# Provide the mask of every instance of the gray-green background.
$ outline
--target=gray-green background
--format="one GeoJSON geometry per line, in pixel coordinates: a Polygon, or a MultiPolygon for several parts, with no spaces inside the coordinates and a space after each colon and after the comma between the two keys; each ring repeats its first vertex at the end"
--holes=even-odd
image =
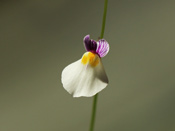
{"type": "MultiPolygon", "coordinates": [[[[88,0],[61,0],[57,1],[41,0],[12,1],[8,0],[6,1],[0,1],[0,97],[0,131],[88,131],[92,102],[93,98],[72,98],[63,88],[61,82],[61,73],[64,67],[73,62],[81,58],[85,51],[83,43],[83,37],[89,33],[93,39],[97,39],[100,35],[103,11],[103,0],[88,0]]],[[[102,59],[110,82],[107,88],[99,94],[95,131],[175,131],[175,1],[171,0],[109,0],[105,33],[105,39],[110,43],[110,51],[108,55],[102,59]]]]}

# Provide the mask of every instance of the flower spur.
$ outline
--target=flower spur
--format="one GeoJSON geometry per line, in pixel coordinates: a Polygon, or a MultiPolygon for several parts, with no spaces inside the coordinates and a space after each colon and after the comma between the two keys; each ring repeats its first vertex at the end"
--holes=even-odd
{"type": "Polygon", "coordinates": [[[103,66],[101,59],[103,57],[108,53],[109,49],[109,45],[107,41],[103,39],[100,39],[100,40],[96,42],[95,40],[90,39],[90,35],[86,35],[84,38],[84,42],[85,48],[87,51],[88,52],[84,53],[81,59],[69,65],[63,69],[62,73],[62,77],[61,79],[63,86],[65,89],[67,91],[75,97],[82,97],[80,96],[89,97],[93,96],[97,93],[104,89],[108,84],[108,79],[103,66]]]}

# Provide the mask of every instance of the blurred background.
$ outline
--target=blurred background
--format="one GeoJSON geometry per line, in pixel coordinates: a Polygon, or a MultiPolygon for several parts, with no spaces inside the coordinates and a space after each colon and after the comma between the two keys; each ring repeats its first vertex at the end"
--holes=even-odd
{"type": "MultiPolygon", "coordinates": [[[[100,36],[104,2],[100,0],[93,1],[77,0],[60,0],[54,1],[42,0],[27,0],[23,1],[17,0],[8,0],[4,1],[0,0],[0,5],[0,96],[0,131],[88,131],[91,113],[92,103],[93,98],[74,98],[63,89],[61,81],[61,73],[64,67],[73,62],[81,58],[85,51],[83,43],[83,37],[89,33],[92,39],[96,39],[100,36]]],[[[102,91],[99,95],[96,120],[95,131],[175,131],[175,1],[167,0],[147,0],[143,1],[137,0],[117,0],[115,1],[109,0],[108,7],[106,25],[104,37],[110,44],[110,51],[108,55],[102,59],[110,82],[107,88],[102,91]]]]}

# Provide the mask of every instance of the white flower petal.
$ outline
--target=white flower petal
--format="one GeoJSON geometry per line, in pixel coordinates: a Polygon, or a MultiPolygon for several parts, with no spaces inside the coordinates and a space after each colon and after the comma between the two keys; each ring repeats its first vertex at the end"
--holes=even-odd
{"type": "MultiPolygon", "coordinates": [[[[69,93],[73,95],[73,97],[79,97],[81,96],[90,97],[94,95],[99,92],[106,87],[108,83],[108,79],[103,66],[101,60],[98,55],[95,54],[95,57],[99,60],[98,63],[99,64],[92,65],[91,61],[89,61],[85,64],[81,63],[83,58],[71,64],[64,68],[64,69],[62,72],[62,80],[63,86],[69,93]]],[[[83,56],[87,56],[89,52],[88,52],[83,55],[83,56]]]]}

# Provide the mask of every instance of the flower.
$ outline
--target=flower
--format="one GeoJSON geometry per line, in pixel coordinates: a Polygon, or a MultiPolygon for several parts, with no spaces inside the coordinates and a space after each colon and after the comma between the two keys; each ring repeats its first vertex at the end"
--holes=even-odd
{"type": "Polygon", "coordinates": [[[63,69],[62,73],[62,77],[61,79],[64,89],[74,96],[72,97],[82,97],[80,96],[89,97],[93,96],[97,93],[104,89],[108,84],[108,79],[103,66],[101,59],[103,57],[107,54],[109,50],[109,46],[108,42],[104,39],[100,39],[100,40],[96,42],[95,40],[90,39],[90,35],[86,35],[84,38],[84,41],[85,49],[88,51],[84,53],[81,59],[69,65],[63,69]]]}

